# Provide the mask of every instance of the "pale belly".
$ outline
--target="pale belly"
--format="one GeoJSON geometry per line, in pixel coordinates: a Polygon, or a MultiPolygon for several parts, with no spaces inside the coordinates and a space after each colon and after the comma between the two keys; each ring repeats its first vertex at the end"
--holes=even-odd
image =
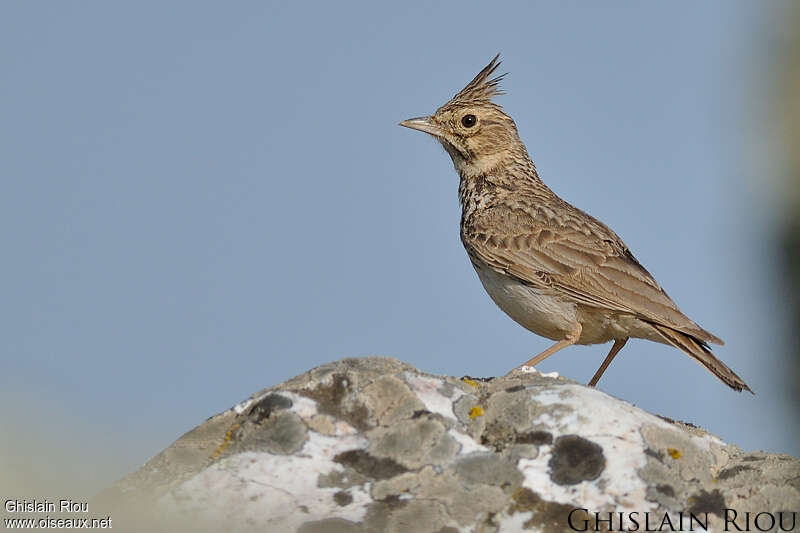
{"type": "Polygon", "coordinates": [[[664,343],[664,339],[648,324],[630,315],[623,315],[607,310],[580,305],[560,298],[551,291],[539,289],[499,273],[488,267],[478,266],[473,263],[479,278],[490,297],[509,317],[527,329],[541,336],[554,340],[561,340],[580,329],[580,336],[576,344],[597,344],[630,337],[641,338],[664,343]]]}
{"type": "Polygon", "coordinates": [[[510,277],[502,275],[487,267],[481,267],[474,265],[479,278],[487,292],[495,303],[512,319],[527,329],[539,335],[555,340],[560,340],[576,329],[577,317],[577,304],[562,300],[553,295],[522,283],[510,277]]]}

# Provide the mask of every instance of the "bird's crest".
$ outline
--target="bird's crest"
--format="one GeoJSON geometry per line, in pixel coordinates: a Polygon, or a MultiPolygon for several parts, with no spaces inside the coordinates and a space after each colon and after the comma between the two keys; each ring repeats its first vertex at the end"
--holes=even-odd
{"type": "Polygon", "coordinates": [[[499,88],[498,84],[503,79],[506,74],[502,74],[496,77],[490,79],[491,76],[501,63],[498,53],[487,66],[482,69],[469,84],[468,84],[451,99],[450,103],[489,103],[494,96],[505,94],[499,88]]]}

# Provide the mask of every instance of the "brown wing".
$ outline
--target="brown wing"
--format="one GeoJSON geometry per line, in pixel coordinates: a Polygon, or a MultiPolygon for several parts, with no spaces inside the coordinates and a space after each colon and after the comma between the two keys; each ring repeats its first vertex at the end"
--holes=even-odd
{"type": "Polygon", "coordinates": [[[686,317],[651,275],[635,258],[618,236],[601,222],[565,203],[556,212],[542,206],[513,207],[505,205],[490,207],[472,215],[467,223],[462,225],[462,238],[469,251],[497,270],[539,287],[548,287],[581,304],[630,314],[651,322],[669,327],[703,341],[724,344],[721,340],[686,317]]]}

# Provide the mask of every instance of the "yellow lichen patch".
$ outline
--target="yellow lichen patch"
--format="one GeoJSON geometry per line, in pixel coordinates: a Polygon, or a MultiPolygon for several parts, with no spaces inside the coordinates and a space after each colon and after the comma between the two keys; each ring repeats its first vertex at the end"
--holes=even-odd
{"type": "Polygon", "coordinates": [[[474,420],[476,418],[483,415],[484,413],[483,409],[479,406],[475,406],[470,410],[469,414],[470,418],[474,420]]]}
{"type": "Polygon", "coordinates": [[[680,451],[678,449],[669,447],[671,448],[667,448],[667,452],[669,456],[676,460],[680,458],[682,455],[680,451]]]}
{"type": "Polygon", "coordinates": [[[240,423],[235,423],[226,433],[221,444],[217,447],[211,455],[209,459],[213,461],[220,456],[225,449],[229,446],[232,439],[233,432],[237,430],[240,426],[240,423]]]}
{"type": "Polygon", "coordinates": [[[465,383],[473,387],[477,387],[479,386],[477,382],[469,378],[465,377],[461,380],[465,383]]]}

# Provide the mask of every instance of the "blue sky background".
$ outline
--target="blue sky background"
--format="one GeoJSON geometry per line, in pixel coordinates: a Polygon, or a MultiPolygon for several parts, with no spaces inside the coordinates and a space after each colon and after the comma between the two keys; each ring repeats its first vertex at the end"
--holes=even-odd
{"type": "MultiPolygon", "coordinates": [[[[783,312],[768,228],[774,179],[762,132],[774,74],[770,43],[786,4],[720,1],[697,3],[552,2],[387,4],[382,3],[156,2],[86,2],[9,2],[0,9],[0,242],[3,252],[0,275],[0,417],[12,430],[0,432],[0,462],[23,477],[93,492],[136,467],[192,427],[256,391],[326,362],[348,356],[391,355],[432,373],[481,376],[501,375],[550,345],[508,319],[486,296],[458,240],[457,176],[447,155],[431,138],[396,126],[402,119],[432,112],[471,79],[497,52],[502,52],[505,94],[499,101],[514,119],[544,181],[562,197],[611,225],[690,317],[728,342],[714,352],[746,380],[758,395],[736,394],[679,351],[644,341],[631,341],[602,379],[599,388],[658,414],[695,423],[744,448],[800,454],[800,438],[787,386],[783,312]]],[[[601,362],[609,346],[570,347],[540,366],[586,383],[601,362]]]]}

